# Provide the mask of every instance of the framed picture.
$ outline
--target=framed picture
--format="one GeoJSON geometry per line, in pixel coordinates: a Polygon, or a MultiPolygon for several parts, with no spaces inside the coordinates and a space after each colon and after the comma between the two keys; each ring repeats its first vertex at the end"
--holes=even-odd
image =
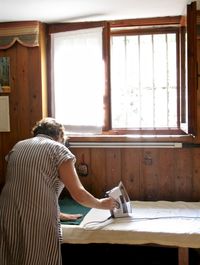
{"type": "Polygon", "coordinates": [[[0,92],[2,92],[9,93],[11,89],[10,88],[10,58],[8,57],[0,57],[0,92]]]}
{"type": "Polygon", "coordinates": [[[7,96],[0,96],[0,132],[10,132],[10,121],[9,104],[9,96],[5,95],[7,96]]]}

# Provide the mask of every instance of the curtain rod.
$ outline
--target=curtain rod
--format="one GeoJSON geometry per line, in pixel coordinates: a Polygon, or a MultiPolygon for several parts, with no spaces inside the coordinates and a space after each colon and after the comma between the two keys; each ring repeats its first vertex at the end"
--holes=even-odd
{"type": "Polygon", "coordinates": [[[182,148],[182,143],[172,142],[69,142],[69,147],[76,148],[182,148]]]}

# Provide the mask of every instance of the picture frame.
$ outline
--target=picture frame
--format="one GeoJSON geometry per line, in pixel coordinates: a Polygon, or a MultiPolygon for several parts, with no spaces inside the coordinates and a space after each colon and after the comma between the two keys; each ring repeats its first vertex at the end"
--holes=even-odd
{"type": "Polygon", "coordinates": [[[7,95],[5,96],[0,96],[0,132],[10,132],[10,120],[9,103],[9,96],[7,95]]]}
{"type": "Polygon", "coordinates": [[[1,56],[0,59],[0,92],[6,93],[10,93],[11,90],[10,85],[10,57],[1,56]]]}

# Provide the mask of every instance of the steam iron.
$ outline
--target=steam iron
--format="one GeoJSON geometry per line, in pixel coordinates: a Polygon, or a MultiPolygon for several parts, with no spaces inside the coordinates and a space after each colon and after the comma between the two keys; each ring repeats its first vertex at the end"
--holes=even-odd
{"type": "Polygon", "coordinates": [[[110,211],[113,218],[124,217],[129,216],[129,215],[132,211],[132,209],[130,199],[126,190],[122,182],[120,180],[120,183],[115,187],[109,191],[106,192],[106,196],[112,197],[113,198],[118,202],[119,206],[119,207],[114,209],[110,211]]]}

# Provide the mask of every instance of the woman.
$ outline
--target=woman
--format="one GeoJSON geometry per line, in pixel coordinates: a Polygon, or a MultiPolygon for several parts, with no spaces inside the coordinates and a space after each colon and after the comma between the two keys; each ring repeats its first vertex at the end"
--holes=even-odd
{"type": "Polygon", "coordinates": [[[63,188],[66,187],[74,200],[87,207],[93,208],[106,209],[110,210],[117,207],[117,203],[111,198],[104,198],[100,199],[96,198],[86,190],[81,183],[78,176],[74,165],[75,161],[75,157],[64,144],[64,127],[52,118],[45,118],[35,124],[32,130],[33,136],[32,138],[21,141],[16,144],[7,156],[8,165],[5,185],[0,196],[0,265],[58,265],[62,264],[60,244],[62,239],[60,223],[59,219],[60,215],[58,203],[58,198],[63,188]]]}

